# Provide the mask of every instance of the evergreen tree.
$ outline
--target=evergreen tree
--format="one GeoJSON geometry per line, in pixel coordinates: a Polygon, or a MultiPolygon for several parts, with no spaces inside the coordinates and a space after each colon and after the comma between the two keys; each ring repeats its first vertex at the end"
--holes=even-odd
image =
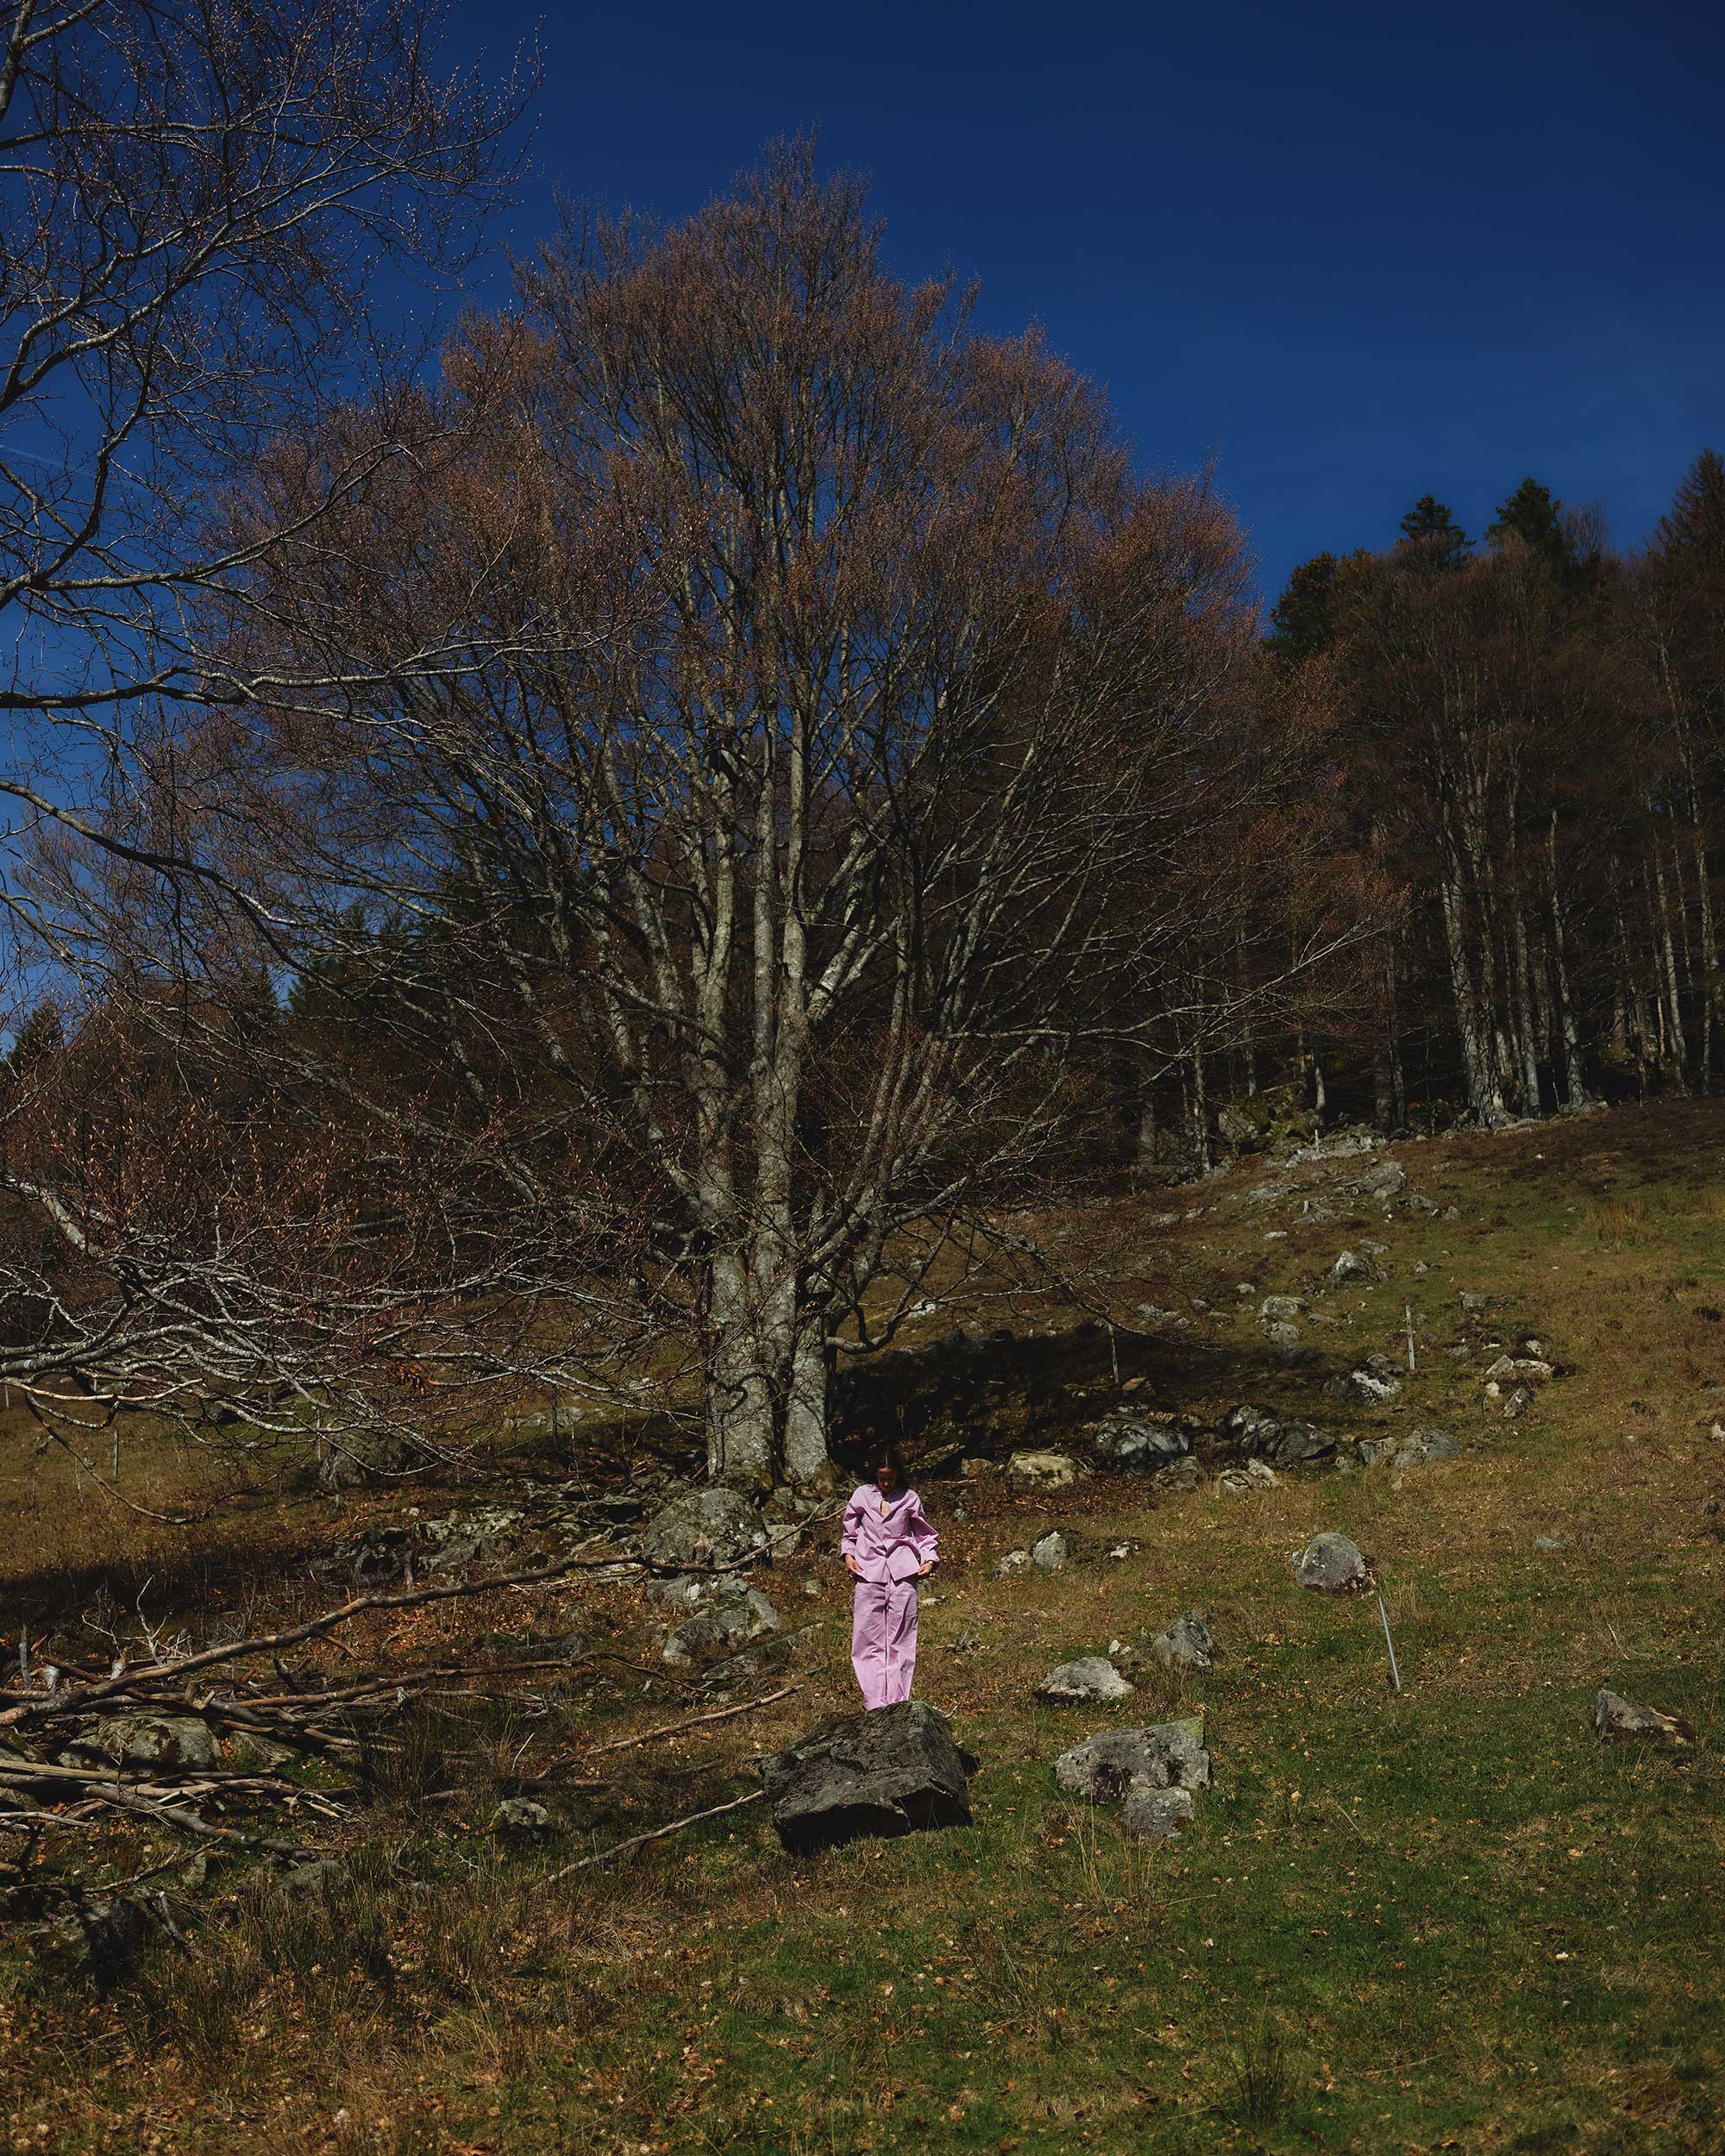
{"type": "Polygon", "coordinates": [[[1428,492],[1420,498],[1401,521],[1399,549],[1422,566],[1448,568],[1462,566],[1473,544],[1466,532],[1455,521],[1452,509],[1428,492]]]}
{"type": "Polygon", "coordinates": [[[1653,551],[1669,562],[1716,571],[1725,568],[1725,460],[1711,448],[1702,450],[1678,486],[1671,511],[1660,519],[1655,531],[1653,551]]]}
{"type": "Polygon", "coordinates": [[[1498,509],[1496,520],[1486,528],[1486,540],[1497,543],[1510,536],[1519,540],[1562,577],[1572,576],[1581,566],[1562,517],[1563,504],[1529,474],[1498,509]]]}
{"type": "Polygon", "coordinates": [[[4,1068],[13,1077],[21,1078],[64,1044],[64,1029],[59,1011],[51,1001],[42,1001],[22,1021],[3,1060],[4,1068]]]}
{"type": "Polygon", "coordinates": [[[1265,649],[1283,664],[1295,667],[1326,650],[1333,640],[1338,578],[1343,565],[1336,555],[1326,550],[1294,568],[1283,593],[1270,611],[1271,633],[1265,642],[1265,649]]]}

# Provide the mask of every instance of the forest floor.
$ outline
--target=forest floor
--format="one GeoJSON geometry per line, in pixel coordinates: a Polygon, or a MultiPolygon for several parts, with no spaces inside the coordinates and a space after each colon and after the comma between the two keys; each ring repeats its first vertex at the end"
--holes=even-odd
{"type": "MultiPolygon", "coordinates": [[[[1214,1417],[1245,1400],[1358,1437],[1441,1426],[1460,1457],[1404,1472],[1289,1470],[1275,1489],[1170,1494],[1101,1472],[1046,1496],[1013,1495],[995,1472],[923,1483],[945,1557],[925,1602],[918,1686],[979,1758],[971,1827],[790,1858],[760,1803],[558,1881],[564,1865],[630,1833],[750,1793],[758,1755],[853,1701],[845,1586],[825,1527],[761,1579],[794,1635],[764,1671],[722,1689],[660,1673],[647,1598],[629,1584],[536,1589],[359,1627],[344,1651],[362,1660],[505,1630],[601,1634],[622,1657],[542,1692],[538,1708],[454,1701],[365,1765],[366,1805],[329,1839],[345,1871],[309,1894],[242,1863],[185,1892],[181,1929],[100,1985],[57,1976],[17,1927],[0,1952],[0,2149],[423,2153],[995,2151],[1709,2152],[1725,2149],[1725,1108],[1677,1103],[1387,1150],[1434,1212],[1339,1197],[1324,1219],[1251,1194],[1283,1172],[1260,1160],[1199,1184],[1071,1214],[1057,1232],[1112,1254],[1120,1303],[1180,1312],[1117,1336],[1020,1299],[1011,1343],[919,1414],[916,1450],[1071,1445],[1120,1397],[1214,1417]],[[1180,1840],[1151,1847],[1055,1789],[1051,1761],[1092,1730],[1201,1711],[1215,1778],[1180,1840]],[[1154,1675],[1113,1708],[1040,1705],[1034,1687],[1057,1661],[1155,1633],[1187,1608],[1208,1613],[1218,1664],[1201,1678],[1154,1675]],[[1339,1250],[1380,1242],[1383,1281],[1327,1294],[1315,1368],[1278,1366],[1258,1318],[1264,1294],[1311,1294],[1339,1250]],[[1349,1533],[1375,1561],[1401,1665],[1393,1689],[1377,1602],[1300,1592],[1289,1557],[1320,1528],[1349,1533]],[[577,1762],[566,1783],[542,1784],[556,1826],[549,1847],[511,1852],[485,1824],[523,1758],[577,1762]],[[1601,1685],[1686,1718],[1697,1739],[1686,1752],[1601,1745],[1591,1721],[1601,1685]],[[1383,1407],[1343,1407],[1320,1384],[1371,1351],[1403,1357],[1411,1309],[1420,1367],[1383,1407]],[[1518,1420],[1484,1395],[1484,1363],[1533,1334],[1559,1369],[1518,1420]],[[1077,1545],[1060,1570],[996,1576],[998,1557],[1057,1525],[1077,1545]],[[789,1687],[772,1704],[624,1752],[595,1747],[789,1687]]],[[[36,1623],[251,1620],[334,1598],[306,1566],[402,1494],[331,1501],[167,1452],[129,1471],[143,1501],[179,1501],[202,1478],[222,1501],[197,1537],[116,1513],[16,1434],[0,1450],[9,1602],[36,1623]]],[[[146,1829],[130,1847],[86,1858],[91,1880],[156,1852],[146,1829]]]]}

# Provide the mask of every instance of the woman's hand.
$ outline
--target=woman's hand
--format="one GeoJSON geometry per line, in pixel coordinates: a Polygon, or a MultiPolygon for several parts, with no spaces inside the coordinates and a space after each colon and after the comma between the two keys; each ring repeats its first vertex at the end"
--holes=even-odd
{"type": "Polygon", "coordinates": [[[846,1569],[854,1576],[861,1578],[860,1565],[855,1557],[847,1553],[844,1560],[846,1569]]]}

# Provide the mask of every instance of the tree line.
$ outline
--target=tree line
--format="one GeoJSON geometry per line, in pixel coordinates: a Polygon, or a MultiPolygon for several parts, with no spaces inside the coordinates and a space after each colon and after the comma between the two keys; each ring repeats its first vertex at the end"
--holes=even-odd
{"type": "Polygon", "coordinates": [[[22,141],[52,129],[64,171],[13,179],[3,211],[38,273],[9,314],[16,414],[0,399],[1,593],[35,671],[15,680],[4,887],[14,1005],[0,1098],[0,1380],[96,1474],[95,1439],[141,1411],[227,1442],[293,1441],[399,1460],[465,1442],[518,1399],[657,1406],[689,1421],[712,1476],[753,1485],[826,1473],[835,1365],[888,1341],[935,1276],[1050,1266],[1028,1221],[1049,1198],[1203,1169],[1276,1126],[1364,1111],[1383,1125],[1583,1105],[1609,1086],[1708,1082],[1718,999],[1707,835],[1717,769],[1720,467],[1703,458],[1645,559],[1622,563],[1530,481],[1476,549],[1428,498],[1389,551],[1306,564],[1261,631],[1241,530],[1209,480],[1140,469],[1096,390],[1035,336],[984,335],[963,285],[897,276],[861,185],[790,143],[681,223],[573,212],[515,271],[512,299],[412,351],[371,310],[380,265],[445,273],[509,177],[518,91],[436,73],[412,0],[368,11],[279,0],[234,16],[112,5],[15,22],[12,116],[22,141]],[[54,423],[68,452],[52,484],[30,476],[21,444],[54,423]]]}
{"type": "Polygon", "coordinates": [[[1333,680],[1356,829],[1398,892],[1396,919],[1383,935],[1369,1026],[1351,1043],[1355,1089],[1364,1089],[1369,1042],[1371,1115],[1383,1130],[1467,1116],[1484,1125],[1660,1090],[1710,1089],[1717,1078],[1721,985],[1714,843],[1725,780],[1725,462],[1710,448],[1696,458],[1647,546],[1629,557],[1608,552],[1597,516],[1568,511],[1530,476],[1507,498],[1477,546],[1432,495],[1414,505],[1388,550],[1318,556],[1295,570],[1271,615],[1268,662],[1292,680],[1315,670],[1333,680]]]}

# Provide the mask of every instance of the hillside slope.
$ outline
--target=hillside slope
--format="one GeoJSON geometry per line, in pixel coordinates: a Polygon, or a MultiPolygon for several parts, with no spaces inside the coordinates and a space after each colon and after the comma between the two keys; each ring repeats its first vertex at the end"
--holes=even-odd
{"type": "MultiPolygon", "coordinates": [[[[551,1876],[591,1848],[748,1791],[753,1757],[851,1700],[844,1586],[820,1528],[764,1582],[793,1636],[758,1675],[703,1692],[691,1715],[795,1688],[766,1706],[624,1754],[634,1778],[553,1789],[554,1846],[515,1854],[429,1815],[404,1777],[342,1887],[292,1903],[239,1884],[228,1916],[108,1994],[70,1991],[21,1955],[6,1961],[7,2118],[16,2147],[444,2151],[1216,2150],[1716,2150],[1725,2147],[1722,1572],[1725,1572],[1725,1117],[1698,1102],[1238,1171],[1058,1223],[1107,1281],[1115,1332],[1027,1299],[1010,1313],[1011,1339],[912,1356],[856,1392],[856,1426],[902,1426],[944,1470],[922,1484],[946,1557],[925,1602],[919,1685],[980,1756],[972,1828],[790,1859],[759,1805],[558,1882],[551,1876]],[[1051,1760],[1091,1731],[1201,1712],[1215,1777],[1180,1840],[1151,1846],[1055,1789],[1051,1760]],[[1182,1677],[1116,1651],[1138,1689],[1111,1708],[1041,1705],[1034,1688],[1056,1662],[1146,1641],[1186,1608],[1204,1612],[1218,1645],[1214,1670],[1182,1677]],[[1350,1472],[1316,1462],[1231,1489],[1222,1419],[1243,1403],[1336,1440],[1350,1472]],[[1189,1416],[1202,1468],[1162,1481],[1094,1468],[1098,1423],[1189,1416]],[[1349,1534],[1372,1559],[1400,1664],[1393,1689],[1377,1600],[1302,1593],[1289,1560],[1320,1529],[1349,1534]],[[1602,1685],[1686,1719],[1697,1738],[1685,1751],[1600,1744],[1591,1718],[1602,1685]],[[1068,1451],[1086,1471],[1067,1489],[1017,1490],[998,1462],[1026,1445],[1068,1451]],[[1437,1426],[1460,1451],[1427,1465],[1364,1464],[1381,1440],[1437,1426]],[[1057,1526],[1074,1545],[1060,1569],[997,1573],[999,1558],[1057,1526]],[[1486,1374],[1501,1354],[1552,1366],[1526,1389],[1486,1374]],[[1380,1275],[1326,1284],[1345,1248],[1380,1275]]],[[[613,1744],[673,1719],[650,1658],[656,1608],[621,1586],[535,1610],[609,1628],[637,1667],[573,1703],[560,1734],[613,1744]]],[[[929,1313],[925,1336],[1004,1319],[958,1301],[929,1313]]],[[[519,1734],[495,1731],[491,1770],[519,1734]]]]}

